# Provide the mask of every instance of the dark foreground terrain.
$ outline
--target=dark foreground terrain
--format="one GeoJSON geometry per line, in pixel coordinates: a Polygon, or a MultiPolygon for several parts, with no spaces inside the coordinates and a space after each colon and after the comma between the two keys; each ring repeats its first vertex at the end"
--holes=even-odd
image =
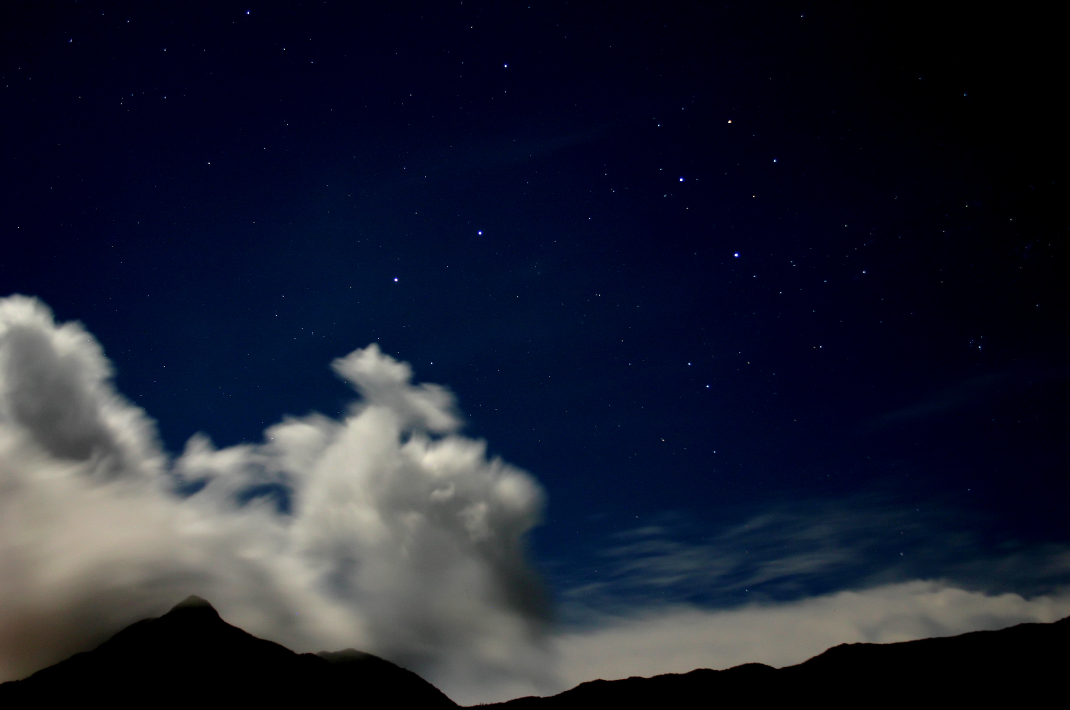
{"type": "Polygon", "coordinates": [[[1022,624],[1002,630],[973,632],[957,636],[888,644],[842,644],[802,663],[779,669],[755,663],[719,671],[700,669],[687,673],[610,681],[594,680],[552,697],[519,699],[489,706],[508,710],[604,708],[709,708],[739,705],[782,708],[797,705],[843,707],[902,707],[908,704],[925,707],[962,707],[976,703],[978,707],[1062,707],[1067,705],[1067,679],[1070,675],[1070,617],[1051,624],[1022,624]]]}
{"type": "MultiPolygon", "coordinates": [[[[418,675],[377,657],[350,649],[336,653],[298,654],[225,623],[206,601],[192,596],[164,616],[135,623],[93,651],[76,655],[20,681],[0,684],[0,708],[51,707],[58,703],[101,704],[116,707],[257,704],[277,708],[326,703],[358,708],[457,708],[455,703],[418,675]]],[[[720,671],[701,669],[685,674],[588,682],[553,697],[523,698],[484,707],[524,710],[528,708],[710,708],[739,703],[762,706],[785,703],[836,706],[889,706],[900,703],[1064,706],[1070,659],[1070,618],[1050,624],[1023,624],[1007,629],[893,644],[843,644],[796,666],[778,669],[755,663],[720,671]]]]}
{"type": "Polygon", "coordinates": [[[298,654],[278,644],[257,638],[223,621],[207,601],[192,596],[161,617],[141,621],[131,625],[91,652],[81,653],[21,680],[0,685],[0,708],[59,707],[58,703],[99,704],[103,702],[114,707],[244,707],[251,703],[275,707],[301,707],[309,704],[340,703],[339,707],[370,708],[457,708],[456,704],[420,676],[377,657],[350,649],[334,653],[298,654]]]}

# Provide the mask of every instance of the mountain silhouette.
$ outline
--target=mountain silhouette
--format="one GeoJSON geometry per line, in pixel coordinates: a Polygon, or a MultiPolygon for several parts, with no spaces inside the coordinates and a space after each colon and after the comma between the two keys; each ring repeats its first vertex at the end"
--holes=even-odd
{"type": "Polygon", "coordinates": [[[0,684],[0,707],[54,706],[61,702],[106,702],[113,707],[215,705],[234,703],[261,703],[271,706],[330,703],[365,708],[407,707],[418,708],[457,708],[456,704],[419,675],[372,655],[350,649],[334,653],[298,654],[278,644],[257,638],[223,621],[208,602],[192,595],[159,618],[142,620],[121,631],[93,651],[81,653],[21,680],[0,684]]]}
{"type": "MultiPolygon", "coordinates": [[[[755,662],[720,671],[700,669],[687,673],[609,681],[596,679],[554,696],[522,698],[481,707],[509,710],[696,708],[735,703],[757,704],[804,703],[840,707],[979,703],[1040,706],[1066,694],[1061,680],[1070,660],[1070,617],[1051,624],[1027,623],[1005,629],[890,644],[842,644],[798,665],[778,669],[755,662]]],[[[0,684],[0,708],[51,706],[60,702],[104,702],[119,708],[147,705],[159,707],[220,706],[237,702],[279,707],[312,703],[369,708],[458,708],[452,700],[414,673],[378,657],[352,649],[300,655],[276,643],[260,639],[224,622],[206,600],[190,596],[162,617],[140,621],[124,629],[93,651],[81,653],[21,680],[0,684]]]]}
{"type": "Polygon", "coordinates": [[[589,681],[555,696],[522,698],[483,707],[505,710],[564,710],[596,708],[701,708],[738,703],[762,706],[785,703],[847,707],[901,707],[905,705],[961,705],[1039,707],[1066,702],[1065,676],[1070,658],[1070,617],[1050,624],[1028,623],[996,631],[979,631],[956,636],[886,644],[841,644],[800,664],[779,669],[754,662],[721,671],[700,669],[684,674],[669,674],[646,678],[589,681]]]}

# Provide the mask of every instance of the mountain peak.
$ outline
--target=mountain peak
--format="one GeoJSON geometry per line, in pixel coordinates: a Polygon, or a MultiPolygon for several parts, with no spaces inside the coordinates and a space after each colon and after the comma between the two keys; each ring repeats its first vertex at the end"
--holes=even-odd
{"type": "Polygon", "coordinates": [[[207,600],[195,595],[191,595],[173,607],[172,611],[183,608],[197,607],[204,608],[202,607],[213,608],[211,604],[207,600]]]}
{"type": "Polygon", "coordinates": [[[198,618],[205,617],[220,618],[218,613],[207,600],[195,595],[191,595],[174,606],[164,617],[180,616],[186,617],[192,614],[198,618]]]}
{"type": "Polygon", "coordinates": [[[166,687],[165,707],[203,704],[205,698],[213,698],[211,705],[251,704],[271,707],[296,706],[305,701],[310,688],[328,705],[351,704],[352,689],[361,688],[362,702],[367,708],[412,707],[447,710],[458,707],[446,695],[414,673],[375,656],[350,649],[319,655],[296,653],[276,643],[256,637],[223,621],[207,600],[191,595],[159,618],[145,619],[125,628],[96,649],[75,656],[36,673],[26,679],[0,685],[0,707],[58,706],[86,698],[104,699],[123,708],[143,705],[145,698],[157,698],[166,687]]]}

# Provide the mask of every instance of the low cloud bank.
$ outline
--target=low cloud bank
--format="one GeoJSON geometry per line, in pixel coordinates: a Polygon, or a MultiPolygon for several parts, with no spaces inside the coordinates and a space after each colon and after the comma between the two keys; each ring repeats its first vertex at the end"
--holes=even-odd
{"type": "Polygon", "coordinates": [[[928,511],[883,497],[871,495],[840,499],[783,502],[712,532],[679,514],[664,514],[639,527],[616,532],[588,551],[591,574],[571,577],[571,585],[561,594],[559,612],[571,629],[561,629],[553,641],[562,684],[568,687],[597,678],[609,679],[687,672],[696,668],[724,669],[754,661],[778,667],[797,664],[841,643],[888,643],[1007,627],[1022,622],[1051,622],[1070,615],[1070,552],[1065,545],[986,544],[970,531],[979,523],[952,511],[928,511]]]}
{"type": "Polygon", "coordinates": [[[635,612],[632,616],[605,617],[595,628],[559,636],[554,640],[560,660],[561,680],[567,688],[595,678],[613,679],[690,671],[696,668],[724,669],[748,662],[759,662],[778,667],[797,664],[839,643],[888,643],[1005,627],[1024,622],[1051,622],[1070,615],[1070,594],[1064,593],[1028,599],[1010,593],[993,596],[954,587],[940,582],[916,581],[875,587],[862,591],[848,591],[786,603],[749,606],[716,612],[687,605],[635,612]]]}
{"type": "Polygon", "coordinates": [[[77,323],[55,324],[48,308],[35,299],[13,296],[0,300],[0,681],[18,678],[96,644],[126,624],[162,612],[191,592],[211,600],[226,621],[302,652],[354,647],[384,656],[415,670],[461,702],[521,694],[551,687],[546,604],[538,580],[524,559],[524,535],[538,520],[545,496],[530,475],[486,455],[485,443],[460,436],[453,395],[437,385],[413,385],[410,367],[380,352],[375,344],[333,362],[334,371],[362,395],[342,421],[318,415],[283,420],[266,431],[263,443],[216,449],[204,435],[192,438],[181,456],[172,461],[161,450],[152,420],[113,390],[110,365],[97,341],[77,323]],[[283,491],[290,504],[282,508],[257,491],[283,491]]]}

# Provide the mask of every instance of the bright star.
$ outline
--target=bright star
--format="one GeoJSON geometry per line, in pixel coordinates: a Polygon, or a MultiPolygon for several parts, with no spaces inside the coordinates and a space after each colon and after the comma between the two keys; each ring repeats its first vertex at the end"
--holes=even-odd
{"type": "Polygon", "coordinates": [[[733,256],[737,258],[740,256],[738,252],[735,252],[733,256]]]}
{"type": "Polygon", "coordinates": [[[395,277],[393,280],[394,282],[398,282],[398,278],[395,277]]]}

